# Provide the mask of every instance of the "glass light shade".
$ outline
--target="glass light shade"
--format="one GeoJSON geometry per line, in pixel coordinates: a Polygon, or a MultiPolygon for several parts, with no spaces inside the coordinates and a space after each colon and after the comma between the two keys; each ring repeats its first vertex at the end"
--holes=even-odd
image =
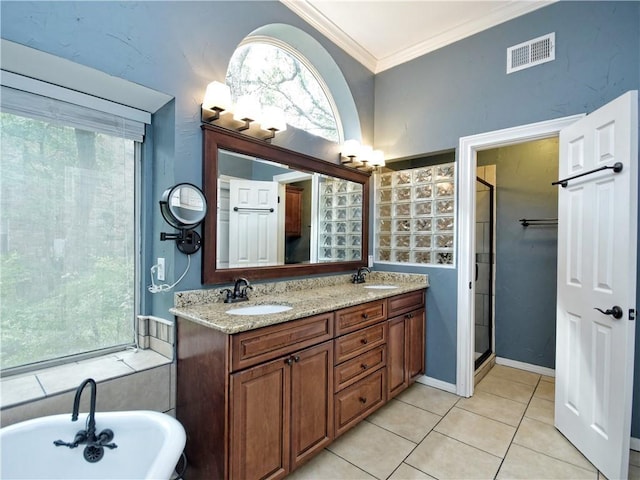
{"type": "Polygon", "coordinates": [[[261,115],[261,108],[257,98],[247,95],[239,98],[235,106],[234,115],[234,119],[242,121],[246,119],[257,120],[261,115]]]}
{"type": "Polygon", "coordinates": [[[372,158],[373,152],[373,148],[370,146],[366,145],[362,145],[358,154],[358,159],[363,162],[370,162],[372,158]]]}
{"type": "Polygon", "coordinates": [[[357,140],[348,140],[343,143],[341,155],[344,157],[356,157],[360,150],[360,144],[357,140]]]}
{"type": "Polygon", "coordinates": [[[286,130],[286,123],[283,109],[273,106],[267,106],[262,110],[261,128],[265,130],[272,130],[282,132],[286,130]]]}
{"type": "Polygon", "coordinates": [[[231,99],[230,88],[225,84],[215,81],[207,86],[203,101],[202,103],[204,108],[211,110],[215,108],[221,110],[229,110],[232,104],[231,99]]]}
{"type": "Polygon", "coordinates": [[[369,162],[372,166],[385,166],[385,163],[384,154],[382,150],[373,150],[369,162]]]}

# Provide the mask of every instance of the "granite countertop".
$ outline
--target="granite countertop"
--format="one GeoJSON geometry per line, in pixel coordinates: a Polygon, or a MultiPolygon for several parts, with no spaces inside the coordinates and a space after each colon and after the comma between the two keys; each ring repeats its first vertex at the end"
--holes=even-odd
{"type": "Polygon", "coordinates": [[[298,319],[426,288],[429,286],[427,275],[380,272],[372,272],[363,284],[350,284],[350,275],[338,275],[313,279],[305,279],[265,283],[253,285],[254,291],[249,294],[250,300],[236,303],[223,303],[220,291],[224,286],[214,289],[175,293],[175,307],[169,310],[172,314],[227,334],[232,334],[298,319]],[[260,315],[232,315],[225,312],[231,309],[267,304],[292,306],[291,310],[279,313],[260,315]],[[364,288],[373,285],[392,285],[398,288],[388,289],[376,289],[364,288]]]}

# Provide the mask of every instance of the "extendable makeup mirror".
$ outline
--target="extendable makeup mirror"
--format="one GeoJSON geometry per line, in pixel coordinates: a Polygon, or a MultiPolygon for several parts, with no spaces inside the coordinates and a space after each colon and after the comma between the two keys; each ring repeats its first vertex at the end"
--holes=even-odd
{"type": "Polygon", "coordinates": [[[199,250],[202,242],[201,237],[194,229],[204,220],[207,212],[207,204],[205,194],[196,186],[189,183],[180,183],[164,191],[160,203],[160,210],[165,221],[174,228],[179,229],[181,233],[169,233],[161,232],[160,241],[175,240],[177,248],[184,254],[193,254],[199,250]]]}

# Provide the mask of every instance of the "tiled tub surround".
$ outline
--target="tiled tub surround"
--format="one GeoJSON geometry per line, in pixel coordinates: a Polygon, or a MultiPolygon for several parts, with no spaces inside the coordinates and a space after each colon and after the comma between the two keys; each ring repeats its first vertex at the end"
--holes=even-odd
{"type": "MultiPolygon", "coordinates": [[[[98,384],[97,410],[108,411],[146,409],[173,414],[175,407],[176,366],[174,361],[175,329],[173,322],[153,317],[142,318],[137,326],[139,349],[131,349],[18,375],[3,377],[0,383],[0,400],[1,410],[0,423],[2,427],[32,418],[62,413],[70,413],[76,388],[86,377],[94,378],[98,384]]],[[[83,395],[80,411],[88,411],[88,395],[83,395]]]]}
{"type": "Polygon", "coordinates": [[[366,276],[366,284],[351,284],[351,275],[341,275],[257,284],[252,284],[254,290],[249,292],[249,301],[228,304],[223,302],[223,296],[220,292],[226,285],[216,289],[179,292],[174,297],[175,307],[169,310],[175,315],[228,334],[232,334],[289,321],[418,290],[429,286],[428,275],[385,272],[372,272],[366,276]],[[230,315],[225,312],[231,309],[265,304],[290,305],[292,310],[276,314],[249,316],[230,315]],[[398,287],[393,289],[369,289],[364,287],[373,285],[392,285],[398,287]]]}

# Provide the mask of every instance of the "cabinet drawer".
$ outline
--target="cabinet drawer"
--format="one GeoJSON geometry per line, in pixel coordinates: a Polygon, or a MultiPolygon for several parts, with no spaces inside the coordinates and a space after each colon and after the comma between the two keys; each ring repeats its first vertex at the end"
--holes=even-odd
{"type": "Polygon", "coordinates": [[[369,325],[372,325],[387,318],[386,309],[386,300],[382,300],[346,308],[336,311],[336,327],[335,329],[336,335],[341,335],[369,325]]]}
{"type": "Polygon", "coordinates": [[[416,291],[394,297],[388,298],[388,314],[389,318],[414,309],[424,308],[425,304],[424,295],[424,290],[416,291]]]}
{"type": "Polygon", "coordinates": [[[333,338],[333,312],[303,319],[244,332],[233,335],[231,339],[231,349],[232,371],[246,368],[252,366],[333,338]]]}
{"type": "Polygon", "coordinates": [[[359,355],[378,346],[386,344],[387,335],[387,322],[376,325],[348,334],[336,339],[334,348],[336,365],[359,355]]]}
{"type": "Polygon", "coordinates": [[[364,353],[351,360],[345,362],[334,368],[335,393],[351,385],[375,370],[386,365],[386,349],[384,344],[372,350],[364,353]]]}
{"type": "Polygon", "coordinates": [[[385,374],[386,370],[383,368],[364,378],[358,382],[335,395],[335,433],[336,437],[343,433],[369,414],[384,404],[386,400],[386,378],[385,374]]]}

